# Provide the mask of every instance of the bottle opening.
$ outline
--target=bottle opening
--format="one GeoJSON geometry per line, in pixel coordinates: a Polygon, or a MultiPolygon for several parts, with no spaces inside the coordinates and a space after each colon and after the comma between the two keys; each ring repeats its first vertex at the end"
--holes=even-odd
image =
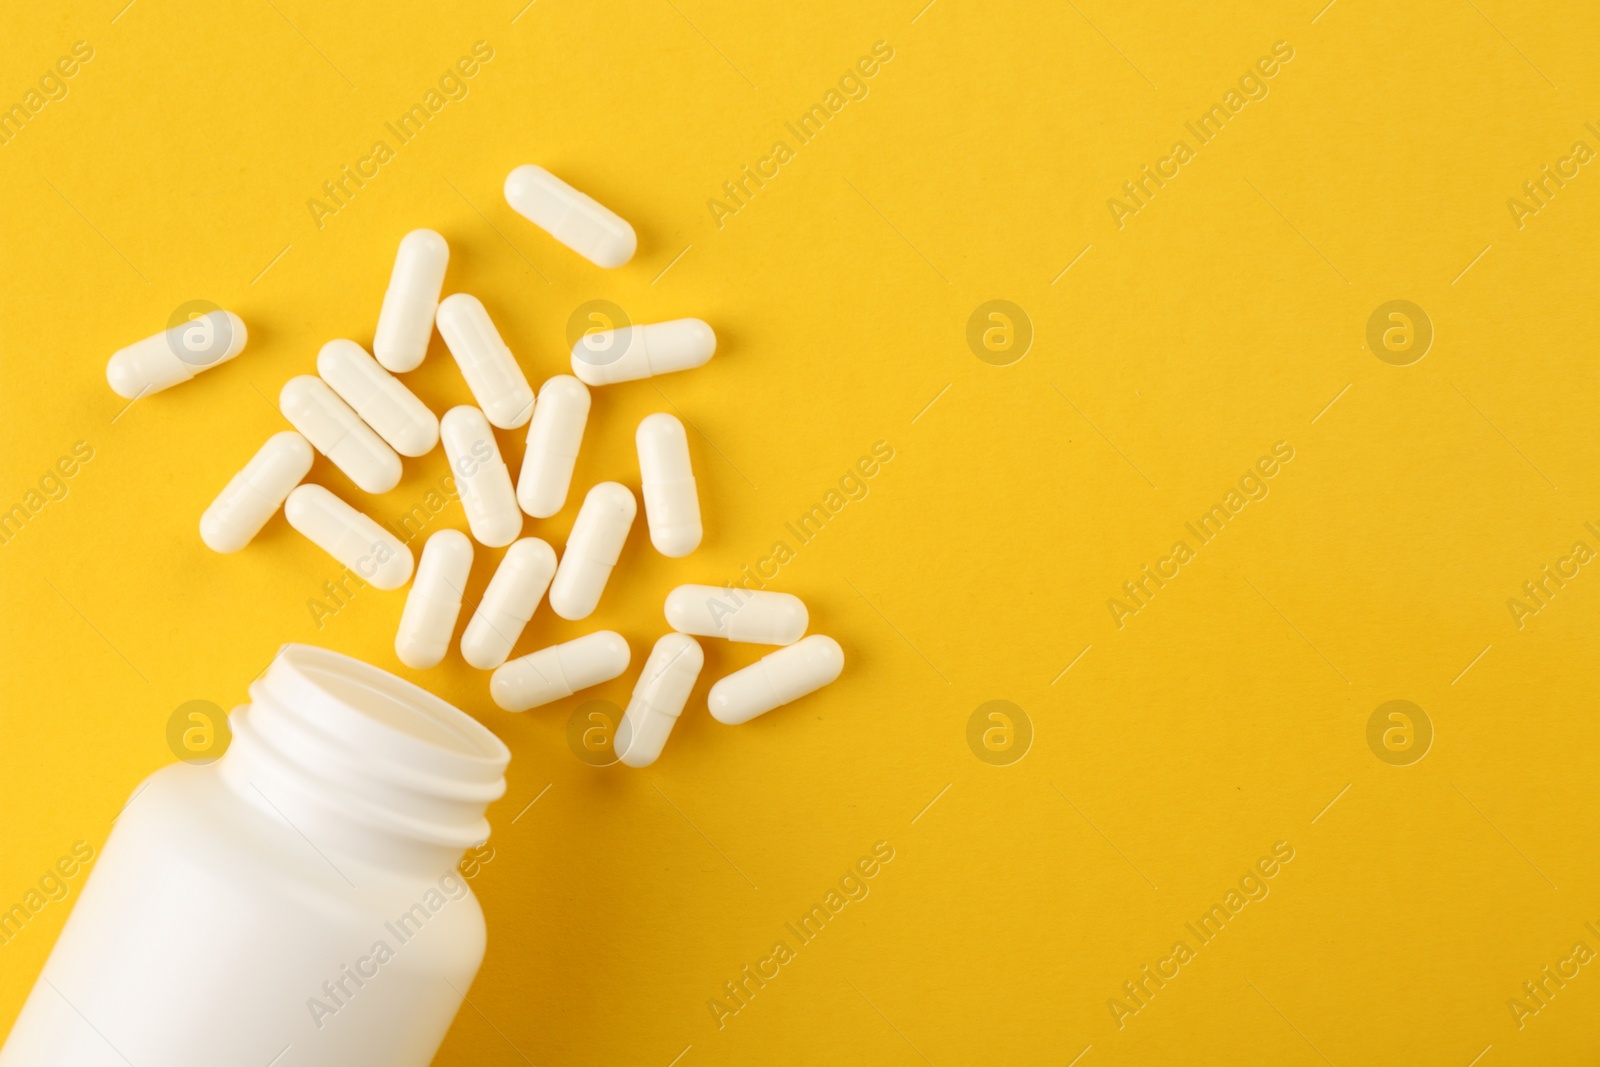
{"type": "Polygon", "coordinates": [[[443,700],[398,677],[349,657],[308,646],[287,646],[282,655],[335,700],[400,733],[465,756],[503,760],[506,747],[483,726],[443,700]]]}
{"type": "Polygon", "coordinates": [[[223,778],[243,797],[284,819],[316,845],[369,856],[421,849],[434,862],[453,862],[463,849],[488,839],[487,804],[504,794],[509,750],[489,729],[446,701],[399,677],[340,653],[290,643],[250,687],[251,703],[232,714],[234,742],[219,764],[223,778]]]}

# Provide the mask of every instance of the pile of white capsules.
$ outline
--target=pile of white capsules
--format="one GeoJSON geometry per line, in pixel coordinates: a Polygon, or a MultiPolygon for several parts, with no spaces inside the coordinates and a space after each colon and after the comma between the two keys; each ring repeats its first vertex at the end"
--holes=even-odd
{"type": "MultiPolygon", "coordinates": [[[[215,552],[243,549],[281,506],[291,526],[379,589],[398,589],[413,577],[394,646],[402,663],[421,670],[441,663],[454,633],[477,543],[508,548],[459,639],[462,656],[471,666],[492,672],[490,695],[506,711],[524,711],[620,676],[630,664],[630,647],[619,633],[604,630],[506,661],[547,591],[551,610],[566,620],[583,620],[595,610],[637,514],[634,493],[618,482],[599,482],[585,496],[561,557],[539,537],[521,537],[524,515],[549,519],[565,505],[591,403],[588,386],[604,386],[702,366],[713,356],[717,340],[710,325],[693,318],[588,333],[571,349],[572,374],[549,377],[537,396],[479,299],[463,292],[440,299],[450,250],[438,232],[420,228],[402,238],[369,353],[353,340],[330,340],[317,355],[317,374],[293,377],[281,389],[279,407],[294,429],[273,435],[200,517],[200,536],[215,552]],[[442,440],[472,537],[448,528],[429,536],[416,567],[409,549],[376,522],[320,485],[304,483],[316,449],[368,494],[388,493],[401,480],[401,457],[423,456],[442,440]],[[393,374],[412,371],[423,361],[435,324],[479,406],[457,406],[438,417],[393,374]],[[515,486],[491,430],[528,427],[526,454],[515,486]]],[[[791,594],[684,584],[665,598],[668,633],[653,644],[613,742],[620,763],[641,768],[657,760],[704,664],[703,651],[692,635],[783,647],[711,686],[709,711],[720,723],[739,724],[827,685],[843,671],[843,650],[830,636],[804,636],[809,620],[805,605],[791,594]]],[[[540,167],[525,164],[510,173],[503,189],[510,207],[601,268],[617,268],[631,260],[638,242],[630,223],[540,167]]],[[[216,309],[114,353],[106,371],[112,389],[131,401],[169,387],[236,356],[246,343],[246,325],[233,313],[216,309]]],[[[663,556],[684,558],[702,539],[700,508],[684,425],[671,414],[655,413],[640,421],[636,441],[650,541],[663,556]]]]}

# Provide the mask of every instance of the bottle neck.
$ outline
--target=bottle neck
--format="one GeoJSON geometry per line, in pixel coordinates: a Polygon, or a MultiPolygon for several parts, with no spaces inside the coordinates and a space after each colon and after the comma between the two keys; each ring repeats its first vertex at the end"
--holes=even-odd
{"type": "Polygon", "coordinates": [[[464,850],[488,838],[487,804],[504,794],[509,750],[493,733],[454,706],[393,675],[349,657],[309,646],[290,644],[250,688],[251,703],[235,710],[229,718],[234,740],[217,766],[222,779],[237,796],[291,829],[337,867],[339,857],[405,874],[429,878],[456,864],[464,850]]]}

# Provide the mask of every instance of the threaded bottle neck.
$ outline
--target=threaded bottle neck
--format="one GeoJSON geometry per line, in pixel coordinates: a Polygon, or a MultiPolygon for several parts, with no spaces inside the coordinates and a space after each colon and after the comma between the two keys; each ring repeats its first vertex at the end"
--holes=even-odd
{"type": "Polygon", "coordinates": [[[492,732],[451,704],[394,675],[342,654],[290,643],[250,688],[251,703],[235,710],[229,718],[234,740],[217,767],[224,782],[239,796],[273,818],[288,825],[324,853],[334,853],[385,868],[428,875],[456,863],[464,849],[488,839],[487,805],[504,793],[509,750],[492,732]]]}

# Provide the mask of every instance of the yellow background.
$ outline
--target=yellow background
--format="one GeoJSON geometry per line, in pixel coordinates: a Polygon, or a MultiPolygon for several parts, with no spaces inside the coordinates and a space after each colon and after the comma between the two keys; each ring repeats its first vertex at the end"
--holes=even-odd
{"type": "MultiPolygon", "coordinates": [[[[9,907],[78,838],[99,844],[135,783],[169,760],[167,718],[186,700],[234,706],[282,641],[321,643],[412,677],[481,718],[512,746],[508,795],[492,809],[495,856],[474,881],[491,924],[488,956],[439,1064],[1050,1063],[1569,1064],[1600,1054],[1600,974],[1591,963],[1520,1030],[1506,1002],[1600,925],[1595,774],[1600,566],[1591,563],[1519,630],[1506,602],[1600,523],[1593,323],[1600,179],[1592,162],[1519,230],[1506,203],[1600,121],[1600,37],[1591,5],[1474,0],[1110,4],[844,3],[802,8],[708,2],[391,4],[331,9],[298,0],[109,3],[11,10],[0,38],[0,102],[18,99],[79,39],[95,56],[0,154],[0,443],[8,508],[79,440],[95,455],[0,554],[3,647],[0,902],[9,907]],[[708,641],[705,673],[659,764],[643,772],[584,766],[566,745],[571,701],[512,717],[457,654],[429,673],[401,669],[391,647],[403,595],[366,589],[319,630],[306,604],[340,568],[277,519],[241,554],[210,554],[194,529],[204,505],[282,420],[274,396],[334,336],[369,342],[398,237],[418,225],[439,229],[453,249],[447,288],[479,294],[536,383],[566,367],[566,319],[584,300],[615,300],[638,322],[696,314],[716,325],[722,348],[704,370],[597,391],[575,485],[638,480],[632,428],[653,409],[688,418],[708,536],[688,560],[663,560],[636,526],[599,613],[576,625],[540,612],[519,650],[614,626],[642,662],[673,584],[734,579],[881,440],[895,456],[777,579],[847,651],[846,675],[824,693],[735,729],[705,714],[706,685],[758,653],[708,641]],[[251,334],[237,361],[128,409],[104,384],[104,361],[194,298],[237,310],[251,334]],[[624,270],[596,270],[512,213],[499,192],[507,171],[532,160],[553,169],[636,224],[640,253],[624,270]],[[1269,488],[1120,630],[1105,606],[1279,440],[1296,450],[1269,488]],[[894,862],[722,1030],[706,1005],[880,840],[894,862]],[[1121,230],[1105,205],[1280,40],[1295,58],[1121,230]],[[307,205],[481,39],[495,58],[321,230],[307,205]],[[1296,858],[1121,1029],[1107,1004],[1281,840],[1296,858]],[[1368,315],[1394,298],[1425,308],[1437,337],[1420,363],[1394,368],[1366,349],[1368,315]],[[1024,359],[992,367],[967,348],[967,317],[991,298],[1021,305],[1036,334],[1024,359]],[[1367,719],[1391,698],[1420,705],[1436,735],[1420,763],[1392,767],[1367,747],[1367,719]],[[1020,705],[1036,736],[1021,762],[995,767],[968,748],[968,717],[990,699],[1020,705]],[[784,130],[880,40],[895,54],[814,141],[802,147],[784,130]],[[782,138],[796,158],[720,229],[705,202],[782,138]]],[[[54,903],[0,954],[0,1017],[14,1017],[67,911],[54,903]]],[[[435,451],[390,494],[366,499],[320,458],[311,475],[385,520],[403,515],[447,470],[435,451]]],[[[438,340],[409,383],[438,411],[470,397],[438,340]]],[[[577,493],[563,514],[526,530],[562,543],[577,493]]],[[[626,703],[632,673],[585,696],[626,703]]],[[[500,553],[480,550],[473,597],[500,553]]],[[[499,437],[515,469],[523,433],[499,437]]],[[[465,525],[456,503],[432,527],[465,525]]]]}

